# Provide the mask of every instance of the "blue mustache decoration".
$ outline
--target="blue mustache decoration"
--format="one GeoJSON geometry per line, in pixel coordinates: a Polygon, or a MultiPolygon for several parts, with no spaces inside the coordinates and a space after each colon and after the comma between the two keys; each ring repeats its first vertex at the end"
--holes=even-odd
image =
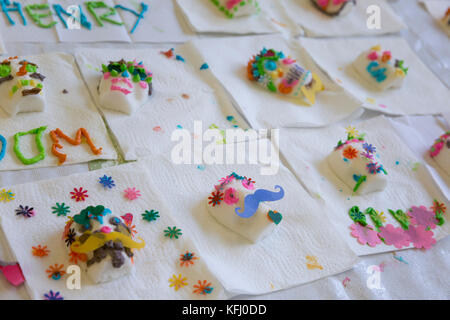
{"type": "Polygon", "coordinates": [[[236,208],[235,211],[237,215],[243,218],[249,218],[255,214],[258,208],[260,202],[269,201],[276,201],[282,199],[284,196],[284,191],[282,187],[276,184],[275,189],[281,190],[278,192],[273,192],[268,190],[262,189],[258,189],[252,194],[246,196],[244,200],[244,209],[242,212],[238,212],[242,209],[240,207],[236,208]]]}

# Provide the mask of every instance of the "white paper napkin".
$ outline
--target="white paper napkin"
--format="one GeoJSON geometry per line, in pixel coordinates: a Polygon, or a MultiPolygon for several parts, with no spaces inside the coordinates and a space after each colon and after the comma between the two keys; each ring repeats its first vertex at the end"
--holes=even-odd
{"type": "Polygon", "coordinates": [[[310,39],[302,38],[300,41],[319,66],[332,78],[364,102],[364,107],[377,111],[389,114],[400,115],[427,114],[436,114],[447,111],[450,98],[450,91],[440,81],[421,61],[415,54],[406,41],[400,38],[383,37],[374,39],[310,39]],[[394,59],[404,60],[404,65],[409,68],[408,73],[401,88],[378,91],[369,87],[356,73],[351,65],[358,56],[363,52],[380,43],[383,50],[390,50],[394,59]]]}
{"type": "Polygon", "coordinates": [[[133,33],[131,32],[138,18],[133,14],[119,9],[118,10],[126,26],[126,29],[129,33],[129,37],[135,42],[158,42],[173,43],[184,42],[190,39],[194,34],[189,27],[184,21],[174,4],[174,0],[154,0],[140,1],[114,0],[116,5],[122,5],[139,13],[142,11],[141,3],[148,4],[148,10],[144,14],[144,18],[140,20],[138,25],[133,33]]]}
{"type": "MultiPolygon", "coordinates": [[[[394,246],[388,246],[382,243],[374,247],[359,244],[356,238],[351,236],[349,227],[353,223],[348,214],[349,209],[355,205],[359,206],[361,210],[371,207],[384,213],[387,222],[383,225],[392,224],[398,227],[398,222],[389,214],[388,209],[400,209],[404,211],[413,206],[422,206],[431,207],[434,199],[445,203],[448,209],[448,202],[435,184],[421,160],[414,156],[408,147],[398,136],[387,119],[382,116],[373,119],[358,123],[356,127],[360,133],[366,133],[366,140],[377,148],[377,152],[380,156],[380,161],[388,173],[388,184],[384,191],[359,196],[352,194],[352,190],[341,182],[328,166],[326,158],[333,150],[339,140],[346,137],[345,128],[337,126],[321,129],[283,129],[280,133],[280,150],[302,183],[312,195],[323,200],[330,221],[357,255],[364,255],[397,250],[394,246]]],[[[447,213],[445,217],[446,221],[444,225],[433,230],[436,239],[440,239],[449,234],[450,230],[450,223],[447,213]]],[[[368,223],[372,224],[368,216],[368,223]]]]}
{"type": "Polygon", "coordinates": [[[450,35],[450,29],[447,27],[444,31],[444,27],[440,22],[440,20],[442,20],[447,10],[450,6],[450,1],[446,0],[430,0],[426,1],[420,1],[425,7],[431,16],[435,19],[436,23],[440,25],[444,32],[446,32],[449,37],[450,35]]]}
{"type": "Polygon", "coordinates": [[[16,199],[12,202],[0,204],[1,225],[10,246],[25,275],[27,288],[32,299],[43,299],[43,294],[50,290],[57,291],[66,299],[209,299],[224,299],[225,295],[221,285],[210,272],[205,258],[190,240],[192,231],[172,218],[164,202],[157,193],[144,169],[135,163],[118,167],[68,177],[10,187],[16,194],[16,199]],[[48,278],[45,270],[54,263],[62,264],[66,267],[70,264],[65,244],[61,238],[66,219],[51,213],[51,208],[57,202],[63,202],[70,207],[72,216],[90,205],[103,205],[110,209],[113,215],[134,214],[133,222],[136,226],[137,235],[146,242],[146,246],[135,254],[135,268],[134,273],[111,282],[100,284],[95,284],[82,272],[80,291],[66,289],[66,276],[57,281],[48,278]],[[192,293],[199,280],[208,280],[213,288],[212,293],[204,296],[192,293]],[[20,204],[33,206],[36,213],[34,217],[27,219],[15,215],[14,211],[20,204]],[[181,268],[179,259],[188,249],[200,258],[191,266],[181,268]],[[87,189],[89,197],[83,202],[76,202],[69,197],[74,187],[87,189]],[[169,280],[174,274],[186,277],[187,285],[176,291],[170,285],[169,280]],[[37,258],[31,254],[32,246],[48,245],[50,252],[47,257],[37,258]],[[164,231],[168,226],[181,228],[183,234],[177,239],[170,239],[164,236],[164,231]],[[129,187],[134,187],[139,190],[142,196],[132,201],[125,198],[123,190],[129,187]],[[98,182],[99,178],[105,174],[113,178],[116,186],[112,189],[105,189],[98,182]],[[142,219],[141,214],[152,209],[159,211],[160,218],[150,223],[142,219]]]}
{"type": "Polygon", "coordinates": [[[228,292],[235,294],[262,294],[291,287],[344,271],[352,267],[357,259],[334,230],[319,203],[309,196],[288,170],[282,166],[276,175],[261,176],[259,165],[209,165],[203,170],[199,170],[196,165],[174,165],[168,156],[163,155],[142,160],[151,178],[152,183],[162,194],[165,202],[177,220],[189,230],[196,245],[209,266],[228,292]],[[274,185],[280,184],[285,189],[285,197],[273,204],[273,208],[282,213],[283,219],[272,234],[254,245],[241,236],[218,223],[207,211],[206,202],[218,180],[232,172],[250,177],[256,181],[256,187],[273,190],[274,185]],[[308,256],[315,257],[322,268],[308,269],[308,256]]]}
{"type": "Polygon", "coordinates": [[[245,122],[239,117],[221,86],[214,78],[209,70],[199,70],[204,62],[199,56],[192,54],[191,46],[187,44],[176,49],[174,55],[171,59],[160,53],[171,48],[158,49],[134,50],[79,49],[76,54],[78,63],[93,97],[98,101],[97,86],[101,78],[101,64],[119,60],[122,58],[141,61],[153,72],[153,94],[145,104],[131,116],[122,113],[101,109],[123,152],[126,160],[131,160],[141,157],[159,153],[169,150],[174,144],[171,140],[172,131],[182,128],[193,130],[195,120],[202,121],[203,131],[213,124],[222,129],[231,128],[233,124],[225,118],[232,115],[242,128],[246,128],[245,122]],[[176,60],[176,54],[184,58],[185,62],[176,60]]]}
{"type": "Polygon", "coordinates": [[[417,158],[422,158],[425,162],[426,166],[434,180],[448,200],[450,202],[450,177],[429,155],[429,151],[435,140],[442,135],[445,131],[449,130],[450,127],[438,118],[431,116],[410,116],[408,117],[389,118],[389,120],[399,136],[408,146],[413,152],[417,158]]]}
{"type": "MultiPolygon", "coordinates": [[[[87,9],[85,0],[49,0],[49,5],[60,4],[67,12],[67,8],[72,5],[77,5],[81,6],[83,12],[87,19],[91,24],[91,30],[87,29],[82,26],[78,29],[70,29],[66,28],[55,13],[54,18],[58,23],[55,27],[58,37],[61,42],[107,42],[105,41],[114,42],[132,42],[124,25],[122,26],[103,21],[103,26],[98,25],[95,19],[87,9]]],[[[120,22],[123,22],[119,11],[117,14],[107,17],[113,20],[120,22]]],[[[105,0],[104,3],[113,8],[115,4],[112,0],[105,0]]],[[[96,11],[99,16],[104,13],[106,9],[97,9],[96,11]]],[[[64,19],[68,19],[67,15],[62,15],[64,19]]],[[[54,11],[53,6],[52,9],[54,11]]]]}
{"type": "MultiPolygon", "coordinates": [[[[59,128],[67,135],[74,138],[78,128],[85,128],[89,133],[96,147],[103,148],[101,155],[94,155],[88,145],[84,142],[78,146],[74,146],[60,138],[60,142],[63,147],[60,151],[67,154],[67,159],[64,165],[87,162],[91,160],[102,159],[117,159],[117,155],[105,128],[104,122],[93,104],[82,78],[75,64],[74,58],[70,55],[59,53],[51,53],[40,55],[22,57],[39,65],[38,71],[46,77],[43,83],[47,101],[46,110],[41,112],[20,113],[13,117],[9,116],[0,107],[0,134],[7,139],[7,149],[5,157],[0,163],[0,170],[18,170],[42,167],[59,166],[58,158],[51,153],[52,141],[49,134],[50,130],[59,128]],[[14,142],[13,136],[18,132],[26,131],[48,125],[42,139],[46,154],[45,159],[32,165],[24,165],[16,156],[13,150],[14,142]],[[68,91],[67,95],[62,93],[64,89],[68,91]]],[[[35,135],[28,135],[20,138],[20,148],[25,157],[33,157],[38,153],[35,142],[35,135]]]]}
{"type": "Polygon", "coordinates": [[[214,33],[237,34],[243,35],[248,34],[274,33],[281,32],[284,28],[276,18],[274,22],[271,17],[275,14],[279,14],[280,9],[278,3],[270,0],[259,0],[261,11],[258,15],[238,17],[231,19],[227,17],[209,0],[176,0],[178,5],[182,10],[189,24],[196,32],[203,33],[214,33]]]}
{"type": "Polygon", "coordinates": [[[2,54],[6,53],[6,49],[1,35],[0,33],[0,54],[2,54]]]}
{"type": "Polygon", "coordinates": [[[356,5],[348,15],[342,16],[330,17],[319,11],[311,2],[311,0],[282,0],[280,4],[284,5],[292,20],[299,24],[304,30],[307,37],[333,37],[363,35],[376,35],[399,32],[406,27],[402,21],[384,0],[358,0],[356,5]],[[367,23],[369,16],[366,10],[370,5],[379,7],[380,13],[380,21],[381,25],[379,29],[369,29],[367,23]]]}
{"type": "Polygon", "coordinates": [[[209,64],[212,72],[223,85],[236,102],[238,106],[253,128],[302,127],[323,126],[360,113],[360,107],[361,103],[332,81],[319,69],[303,48],[278,36],[260,36],[256,37],[247,37],[199,40],[192,41],[199,55],[209,64]],[[252,56],[259,53],[264,47],[268,49],[272,48],[278,51],[283,51],[285,55],[297,60],[298,64],[318,75],[325,86],[325,91],[317,92],[315,106],[306,106],[297,100],[272,93],[247,79],[247,63],[252,56]]]}
{"type": "MultiPolygon", "coordinates": [[[[33,4],[43,4],[47,3],[47,0],[21,0],[20,3],[22,8],[22,12],[26,21],[26,25],[24,25],[17,11],[9,12],[10,17],[15,23],[15,25],[11,25],[3,12],[1,12],[0,19],[0,30],[6,42],[20,42],[53,43],[58,42],[58,39],[55,27],[49,28],[43,28],[38,26],[30,17],[25,10],[25,6],[33,4]]],[[[51,23],[52,21],[56,21],[57,17],[54,16],[41,19],[43,23],[51,23]]],[[[46,10],[37,10],[34,12],[41,14],[45,14],[46,10]]],[[[53,12],[50,6],[49,11],[53,12]]]]}

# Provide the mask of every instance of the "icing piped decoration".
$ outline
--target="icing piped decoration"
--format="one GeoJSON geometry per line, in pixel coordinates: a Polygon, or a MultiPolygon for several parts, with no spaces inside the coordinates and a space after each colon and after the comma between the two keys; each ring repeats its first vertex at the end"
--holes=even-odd
{"type": "Polygon", "coordinates": [[[358,75],[360,77],[371,86],[379,90],[383,90],[401,87],[409,69],[404,66],[404,60],[394,59],[393,60],[391,51],[386,50],[382,51],[381,46],[378,45],[371,48],[367,51],[362,52],[352,64],[353,68],[358,75]]]}
{"type": "Polygon", "coordinates": [[[144,13],[148,11],[148,5],[142,2],[141,3],[141,12],[139,13],[129,8],[125,7],[121,5],[117,5],[116,4],[115,9],[121,9],[123,10],[131,13],[137,17],[137,20],[130,32],[130,34],[133,34],[136,29],[137,28],[139,23],[144,17],[144,13]]]}
{"type": "Polygon", "coordinates": [[[249,15],[258,14],[260,10],[259,4],[257,0],[211,0],[212,3],[229,18],[249,16],[249,15]]]}
{"type": "Polygon", "coordinates": [[[31,18],[39,27],[44,28],[50,28],[54,26],[54,25],[58,23],[56,21],[52,21],[46,24],[47,23],[42,22],[42,19],[50,17],[52,17],[52,14],[49,9],[49,5],[45,3],[43,4],[35,4],[24,6],[25,10],[31,18]],[[44,13],[37,13],[34,11],[44,11],[45,10],[48,12],[44,13]]]}
{"type": "Polygon", "coordinates": [[[44,147],[42,143],[42,136],[44,132],[47,128],[47,126],[43,126],[26,132],[19,132],[14,135],[14,145],[13,149],[17,157],[23,164],[27,165],[31,165],[37,163],[45,158],[45,151],[44,147]],[[20,137],[30,134],[36,134],[35,140],[37,149],[39,153],[38,155],[32,158],[26,158],[22,153],[20,149],[20,137]]]}
{"type": "Polygon", "coordinates": [[[2,145],[2,147],[0,153],[0,161],[2,161],[6,153],[7,147],[7,142],[5,138],[3,137],[5,136],[0,135],[0,142],[2,145]]]}
{"type": "Polygon", "coordinates": [[[89,30],[91,30],[92,26],[91,22],[88,21],[85,15],[82,10],[81,5],[78,6],[78,11],[75,15],[75,12],[68,12],[59,4],[53,4],[53,8],[66,29],[69,29],[68,23],[66,21],[70,19],[66,19],[62,16],[63,14],[70,18],[71,18],[80,23],[81,25],[89,30]]]}
{"type": "Polygon", "coordinates": [[[86,253],[94,251],[104,245],[109,241],[120,241],[122,244],[124,246],[131,249],[140,249],[145,246],[145,242],[142,238],[138,237],[141,242],[137,242],[123,234],[118,232],[114,232],[104,233],[105,232],[93,233],[88,232],[84,233],[88,236],[87,240],[81,244],[79,241],[75,241],[71,246],[71,251],[78,253],[86,253]]]}
{"type": "Polygon", "coordinates": [[[20,3],[18,2],[12,2],[12,4],[10,0],[0,0],[0,4],[1,8],[5,15],[9,23],[14,26],[15,25],[15,21],[10,17],[9,12],[18,12],[18,13],[22,20],[23,25],[26,26],[27,22],[23,14],[22,8],[20,3]],[[10,6],[11,5],[15,8],[8,7],[6,6],[10,6]]]}
{"type": "Polygon", "coordinates": [[[205,202],[209,213],[221,224],[252,242],[255,243],[268,236],[282,221],[283,217],[281,213],[269,207],[267,203],[281,200],[285,194],[284,190],[281,186],[275,185],[276,192],[255,188],[255,181],[248,177],[239,175],[233,172],[229,175],[219,180],[218,184],[214,186],[214,190],[205,202]]]}
{"type": "Polygon", "coordinates": [[[18,113],[23,112],[33,112],[44,111],[46,103],[45,98],[43,82],[45,78],[42,74],[38,73],[38,65],[28,60],[20,60],[16,57],[11,57],[0,62],[0,106],[9,116],[14,116],[18,113]]]}
{"type": "Polygon", "coordinates": [[[310,0],[316,8],[325,14],[332,17],[335,16],[343,16],[348,14],[356,4],[356,0],[310,0]]]}
{"type": "Polygon", "coordinates": [[[148,100],[148,96],[152,95],[153,88],[152,83],[152,72],[146,68],[142,62],[137,63],[136,60],[127,62],[123,59],[116,62],[111,62],[107,65],[102,65],[102,70],[103,74],[98,88],[99,94],[99,98],[101,107],[129,114],[131,114],[148,100]]]}
{"type": "Polygon", "coordinates": [[[271,201],[269,202],[281,200],[284,196],[284,189],[280,186],[276,185],[274,189],[279,189],[279,192],[273,192],[268,190],[262,189],[258,189],[252,194],[246,196],[244,202],[244,209],[241,209],[241,207],[236,208],[235,211],[237,215],[243,218],[249,218],[255,214],[258,209],[259,204],[262,202],[271,201]]]}
{"type": "Polygon", "coordinates": [[[107,5],[102,1],[87,1],[86,4],[88,10],[92,15],[95,19],[97,23],[100,27],[104,26],[102,21],[104,21],[112,24],[121,26],[124,23],[108,18],[111,16],[115,16],[117,13],[115,8],[114,7],[110,7],[107,5]],[[107,11],[106,13],[99,15],[101,16],[97,15],[95,8],[96,9],[106,9],[107,11]]]}
{"type": "Polygon", "coordinates": [[[67,159],[67,155],[62,153],[57,150],[63,148],[59,142],[59,138],[61,138],[73,145],[80,145],[82,142],[82,136],[85,137],[87,143],[95,155],[100,155],[102,152],[102,148],[96,148],[92,141],[90,136],[86,129],[81,128],[77,131],[75,139],[73,139],[66,135],[58,128],[56,130],[52,130],[50,133],[51,138],[53,142],[52,147],[52,152],[59,160],[59,164],[63,164],[67,159]]]}
{"type": "Polygon", "coordinates": [[[299,66],[292,58],[285,56],[283,52],[264,48],[259,54],[255,56],[248,62],[247,73],[249,80],[255,81],[261,86],[272,92],[286,96],[300,99],[305,103],[311,105],[315,104],[315,99],[316,93],[325,90],[322,82],[316,74],[299,66]]]}

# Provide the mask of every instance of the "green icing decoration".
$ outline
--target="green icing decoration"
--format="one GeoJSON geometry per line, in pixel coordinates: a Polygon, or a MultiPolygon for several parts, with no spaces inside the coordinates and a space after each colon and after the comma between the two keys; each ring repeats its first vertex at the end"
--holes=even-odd
{"type": "Polygon", "coordinates": [[[366,226],[367,224],[365,215],[360,210],[358,206],[353,206],[349,211],[349,215],[352,220],[357,223],[359,223],[363,226],[366,226]]]}
{"type": "Polygon", "coordinates": [[[33,129],[27,132],[19,132],[14,135],[14,145],[13,149],[17,157],[23,164],[28,165],[34,164],[44,159],[45,157],[45,151],[44,147],[42,143],[42,136],[44,132],[47,128],[47,126],[43,126],[38,128],[33,129]],[[19,142],[21,137],[30,134],[35,134],[36,136],[35,140],[36,144],[39,154],[32,158],[26,158],[20,150],[19,142]]]}
{"type": "Polygon", "coordinates": [[[366,209],[365,213],[369,215],[374,224],[377,229],[377,230],[384,225],[383,224],[383,223],[380,216],[376,211],[376,210],[370,207],[366,209]]]}
{"type": "Polygon", "coordinates": [[[11,73],[11,69],[10,65],[4,64],[0,64],[0,78],[6,77],[10,75],[11,73]]]}
{"type": "Polygon", "coordinates": [[[362,175],[358,180],[353,190],[353,192],[356,192],[362,183],[366,181],[367,177],[364,175],[362,175]]]}
{"type": "Polygon", "coordinates": [[[53,21],[47,24],[44,24],[41,20],[41,19],[52,16],[52,14],[49,9],[49,5],[47,4],[35,4],[31,5],[28,5],[24,7],[26,11],[31,18],[39,27],[46,28],[50,28],[54,26],[58,22],[54,21],[53,21]],[[36,10],[48,10],[48,12],[46,13],[37,13],[33,12],[36,10]]]}
{"type": "Polygon", "coordinates": [[[116,25],[123,25],[123,23],[107,18],[110,16],[116,15],[116,11],[114,7],[110,7],[103,2],[104,1],[89,1],[85,3],[89,12],[90,12],[97,22],[99,26],[103,27],[104,26],[102,22],[102,20],[116,25]],[[103,9],[101,8],[108,9],[108,12],[101,15],[100,16],[96,14],[95,9],[103,9]]]}
{"type": "Polygon", "coordinates": [[[395,219],[399,222],[403,229],[408,230],[409,228],[410,221],[409,220],[409,216],[401,210],[394,211],[390,209],[388,209],[389,211],[395,219]]]}
{"type": "Polygon", "coordinates": [[[30,73],[35,73],[37,71],[37,67],[33,65],[29,64],[27,64],[26,67],[27,72],[30,73]]]}

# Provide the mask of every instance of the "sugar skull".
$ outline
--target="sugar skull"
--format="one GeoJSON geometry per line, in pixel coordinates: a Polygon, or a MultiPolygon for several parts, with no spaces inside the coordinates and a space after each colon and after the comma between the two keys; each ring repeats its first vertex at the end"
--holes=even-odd
{"type": "Polygon", "coordinates": [[[431,158],[435,160],[438,165],[450,176],[450,131],[448,131],[442,135],[437,139],[435,141],[429,152],[431,158]]]}
{"type": "Polygon", "coordinates": [[[122,60],[115,62],[111,62],[107,65],[102,65],[102,70],[103,74],[98,87],[99,99],[101,107],[125,113],[130,115],[146,102],[148,97],[152,95],[152,73],[144,66],[143,62],[129,61],[122,60]]]}
{"type": "Polygon", "coordinates": [[[43,111],[46,105],[43,83],[45,77],[38,72],[38,66],[34,63],[30,61],[17,59],[19,57],[10,57],[0,63],[0,105],[8,115],[14,116],[18,113],[25,112],[43,111]]]}
{"type": "Polygon", "coordinates": [[[357,74],[372,86],[380,90],[385,90],[391,88],[401,87],[409,69],[404,66],[404,60],[393,59],[390,50],[382,51],[380,46],[378,45],[371,48],[371,49],[360,54],[358,58],[353,62],[353,67],[357,74]]]}
{"type": "Polygon", "coordinates": [[[250,178],[244,177],[232,172],[232,174],[220,180],[218,185],[215,186],[213,191],[206,202],[207,208],[210,214],[221,224],[254,243],[258,242],[270,234],[281,221],[282,217],[281,213],[271,209],[264,203],[281,200],[284,196],[284,192],[283,188],[279,186],[275,186],[276,192],[263,189],[256,189],[254,181],[250,178]]]}
{"type": "Polygon", "coordinates": [[[135,231],[132,222],[132,214],[127,214],[121,217],[111,216],[111,210],[100,205],[98,206],[90,206],[80,212],[67,222],[63,234],[63,238],[68,249],[71,262],[82,264],[86,272],[93,282],[98,283],[107,282],[128,274],[133,270],[133,259],[134,254],[133,250],[143,248],[146,244],[140,237],[138,242],[133,239],[135,231]]]}
{"type": "Polygon", "coordinates": [[[321,11],[326,14],[330,16],[343,16],[349,13],[354,6],[356,5],[356,0],[311,0],[314,5],[321,11]]]}
{"type": "Polygon", "coordinates": [[[357,136],[349,133],[345,142],[339,141],[333,152],[326,158],[329,166],[336,176],[357,194],[365,194],[384,190],[387,184],[387,172],[383,166],[379,161],[376,154],[376,147],[366,142],[363,135],[357,136]]]}
{"type": "Polygon", "coordinates": [[[239,17],[244,16],[255,14],[260,12],[259,4],[257,0],[211,0],[217,7],[221,11],[229,18],[239,17]]]}
{"type": "Polygon", "coordinates": [[[250,60],[247,67],[247,73],[250,80],[255,81],[260,85],[272,92],[278,93],[287,96],[300,99],[308,104],[313,105],[315,102],[315,96],[317,92],[324,90],[324,87],[319,77],[310,71],[304,69],[297,64],[296,61],[289,57],[286,57],[281,51],[279,52],[272,49],[268,50],[264,48],[261,52],[250,60]]]}

